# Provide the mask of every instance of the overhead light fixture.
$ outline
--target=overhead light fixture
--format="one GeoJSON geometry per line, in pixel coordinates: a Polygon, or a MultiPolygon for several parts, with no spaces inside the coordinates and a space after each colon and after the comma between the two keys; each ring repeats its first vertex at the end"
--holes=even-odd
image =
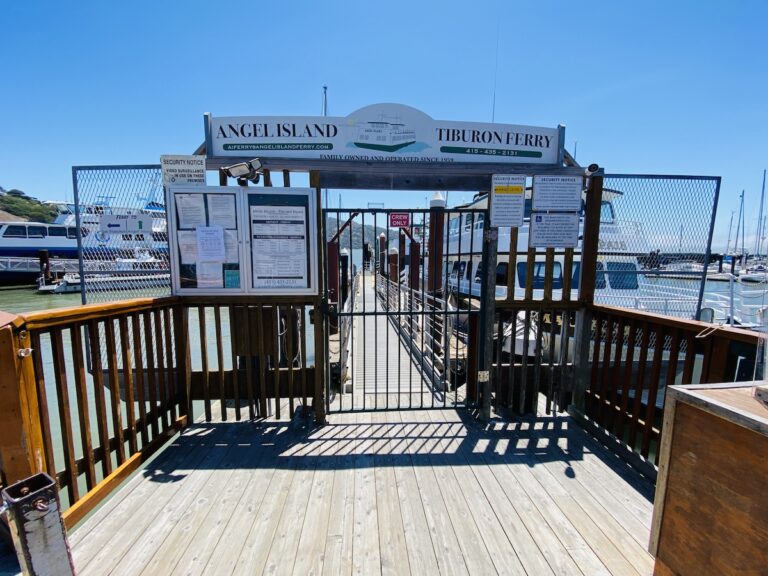
{"type": "Polygon", "coordinates": [[[223,168],[228,177],[235,178],[239,181],[249,180],[255,184],[259,182],[260,174],[262,167],[261,161],[257,158],[246,162],[239,163],[223,168]]]}

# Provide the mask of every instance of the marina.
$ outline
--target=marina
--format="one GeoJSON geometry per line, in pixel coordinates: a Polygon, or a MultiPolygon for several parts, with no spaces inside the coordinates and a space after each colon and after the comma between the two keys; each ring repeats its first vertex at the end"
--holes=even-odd
{"type": "MultiPolygon", "coordinates": [[[[0,322],[0,437],[0,471],[12,526],[36,526],[63,574],[250,573],[364,573],[667,574],[675,541],[666,526],[676,518],[663,497],[682,483],[669,469],[681,442],[669,419],[675,405],[666,401],[680,387],[758,379],[763,372],[764,340],[747,318],[763,319],[765,295],[758,284],[706,282],[707,267],[668,253],[661,231],[675,226],[674,216],[646,212],[655,197],[688,204],[695,190],[698,210],[687,216],[688,251],[708,261],[720,179],[711,176],[610,174],[598,165],[580,166],[565,148],[564,128],[440,122],[409,106],[376,103],[343,117],[205,117],[206,139],[197,156],[162,156],[160,166],[74,167],[77,206],[91,207],[106,181],[119,190],[124,182],[164,183],[164,202],[153,200],[153,214],[138,213],[121,197],[112,212],[93,213],[88,236],[77,223],[82,265],[49,284],[50,260],[43,262],[42,292],[7,290],[0,322]],[[322,201],[324,188],[433,191],[424,208],[330,207],[322,201]],[[268,150],[282,126],[322,126],[322,134],[292,134],[291,138],[329,137],[333,146],[367,149],[368,160],[325,158],[321,148],[295,148],[296,155],[242,156],[244,150],[268,150]],[[489,150],[457,147],[458,138],[498,134],[503,154],[489,162],[489,150]],[[13,498],[30,496],[48,523],[21,516],[13,498]],[[447,192],[476,190],[474,201],[449,207],[447,192]],[[97,228],[109,252],[84,245],[97,228]],[[218,178],[218,186],[207,185],[206,170],[218,178]],[[43,309],[58,299],[70,307],[43,309]],[[310,186],[294,185],[302,173],[310,186]],[[257,134],[236,127],[261,126],[257,134]]],[[[34,530],[14,530],[20,565],[38,560],[34,530]]],[[[741,566],[760,565],[761,554],[746,555],[741,566]]],[[[146,208],[149,195],[127,192],[146,208]]],[[[718,562],[729,562],[714,542],[718,562]]]]}

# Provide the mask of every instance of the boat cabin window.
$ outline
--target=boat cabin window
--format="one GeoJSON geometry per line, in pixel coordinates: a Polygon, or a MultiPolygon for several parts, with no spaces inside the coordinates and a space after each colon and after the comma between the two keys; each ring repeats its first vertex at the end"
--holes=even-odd
{"type": "Polygon", "coordinates": [[[4,237],[21,238],[26,238],[27,236],[26,226],[14,225],[10,225],[6,227],[3,235],[4,237]]]}
{"type": "Polygon", "coordinates": [[[27,226],[27,234],[28,238],[43,238],[47,236],[47,231],[46,227],[42,226],[27,226]]]}
{"type": "Polygon", "coordinates": [[[57,226],[50,226],[48,229],[48,236],[55,237],[67,237],[67,230],[65,227],[57,226]]]}
{"type": "Polygon", "coordinates": [[[77,229],[72,227],[68,227],[70,228],[67,228],[67,237],[71,239],[76,239],[77,237],[77,229]]]}
{"type": "Polygon", "coordinates": [[[616,289],[623,289],[638,290],[638,282],[636,270],[636,266],[630,262],[607,262],[607,277],[611,288],[616,289]]]}
{"type": "Polygon", "coordinates": [[[470,280],[472,271],[472,262],[470,261],[466,263],[466,272],[462,277],[466,280],[470,280]]]}
{"type": "Polygon", "coordinates": [[[472,227],[474,214],[472,213],[467,213],[464,217],[464,231],[469,231],[472,227]]]}
{"type": "Polygon", "coordinates": [[[497,264],[496,273],[496,285],[505,286],[507,282],[508,264],[507,262],[501,262],[497,264]]]}
{"type": "Polygon", "coordinates": [[[137,241],[144,241],[144,235],[142,234],[137,234],[134,236],[134,240],[137,241]]]}
{"type": "Polygon", "coordinates": [[[157,242],[162,242],[167,241],[167,233],[163,232],[153,232],[152,235],[153,240],[157,242]]]}
{"type": "Polygon", "coordinates": [[[482,262],[480,262],[477,266],[474,277],[474,283],[480,283],[481,281],[482,269],[482,262]]]}
{"type": "Polygon", "coordinates": [[[131,234],[122,234],[122,240],[127,241],[132,241],[133,239],[133,235],[131,234]]]}
{"type": "Polygon", "coordinates": [[[595,289],[606,289],[606,279],[604,271],[604,266],[602,262],[596,262],[596,274],[595,289]]]}
{"type": "Polygon", "coordinates": [[[600,222],[613,222],[615,218],[613,207],[611,202],[603,201],[601,203],[601,207],[600,222]]]}
{"type": "Polygon", "coordinates": [[[460,217],[455,217],[457,218],[451,218],[449,221],[449,235],[456,235],[459,233],[460,223],[460,217]]]}
{"type": "Polygon", "coordinates": [[[476,219],[474,226],[475,229],[478,230],[483,229],[484,221],[484,214],[480,213],[482,214],[477,214],[476,219]]]}
{"type": "MultiPolygon", "coordinates": [[[[544,289],[546,270],[546,262],[535,262],[533,269],[533,289],[544,289]]],[[[562,268],[560,262],[554,262],[552,273],[552,289],[562,289],[562,268]]],[[[527,262],[521,262],[517,264],[517,273],[519,285],[522,289],[526,287],[527,275],[527,262]]]]}

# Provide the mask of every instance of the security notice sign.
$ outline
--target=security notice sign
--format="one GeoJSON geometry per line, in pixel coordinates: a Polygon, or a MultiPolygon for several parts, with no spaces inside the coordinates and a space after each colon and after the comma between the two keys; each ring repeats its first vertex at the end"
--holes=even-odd
{"type": "Polygon", "coordinates": [[[534,212],[531,216],[529,247],[562,248],[573,248],[577,247],[579,232],[579,213],[538,213],[534,212]]]}
{"type": "Polygon", "coordinates": [[[548,176],[534,176],[533,183],[533,210],[550,211],[579,211],[581,207],[581,199],[584,180],[582,176],[548,176]]]}
{"type": "Polygon", "coordinates": [[[205,177],[205,156],[199,155],[164,155],[160,157],[163,180],[164,185],[170,185],[187,184],[203,186],[206,184],[205,177]]]}
{"type": "Polygon", "coordinates": [[[526,177],[522,175],[496,174],[492,176],[492,191],[490,221],[493,227],[519,227],[523,225],[525,198],[525,189],[526,177]]]}
{"type": "Polygon", "coordinates": [[[389,213],[389,227],[396,228],[405,228],[410,227],[410,213],[389,213]]]}

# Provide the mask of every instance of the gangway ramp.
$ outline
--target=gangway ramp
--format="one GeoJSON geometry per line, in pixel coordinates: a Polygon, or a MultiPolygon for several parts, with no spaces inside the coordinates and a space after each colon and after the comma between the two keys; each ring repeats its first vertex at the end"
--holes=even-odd
{"type": "Polygon", "coordinates": [[[428,310],[427,299],[419,292],[405,289],[370,271],[365,271],[356,278],[358,283],[351,315],[350,333],[346,340],[349,351],[347,366],[342,377],[341,392],[334,397],[330,407],[332,411],[425,408],[451,406],[464,401],[463,389],[453,391],[445,369],[449,352],[441,344],[449,327],[443,326],[444,318],[437,318],[434,310],[428,310]]]}

